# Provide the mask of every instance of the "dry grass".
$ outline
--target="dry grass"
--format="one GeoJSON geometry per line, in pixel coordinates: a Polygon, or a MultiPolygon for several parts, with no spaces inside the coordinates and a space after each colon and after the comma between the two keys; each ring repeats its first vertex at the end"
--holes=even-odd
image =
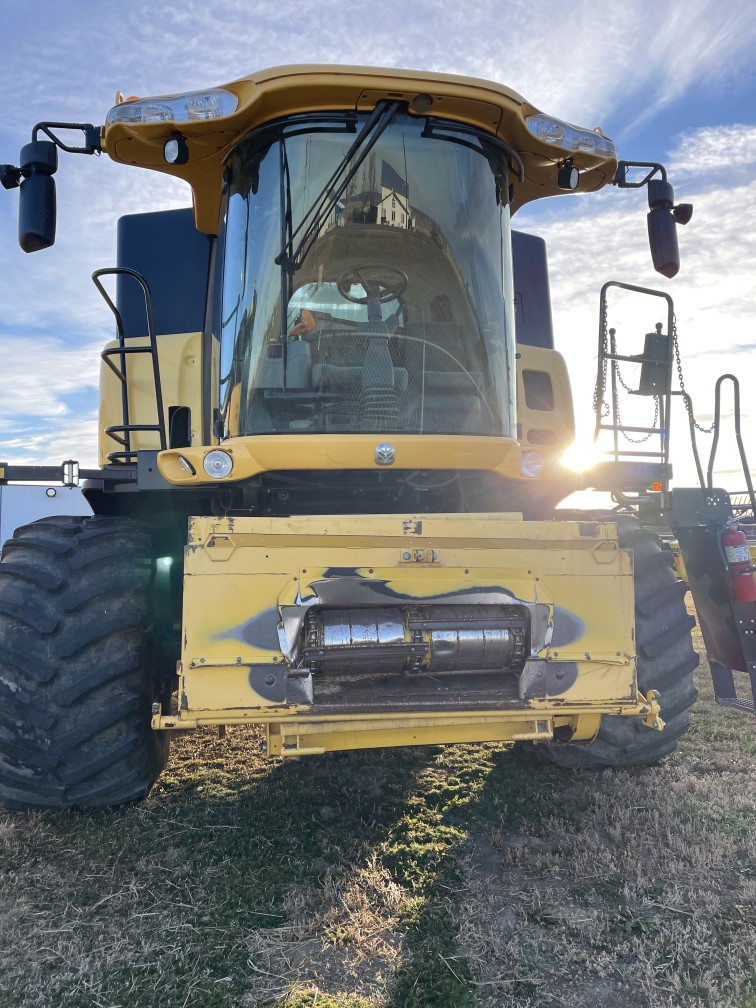
{"type": "Polygon", "coordinates": [[[458,908],[460,952],[469,961],[481,1008],[562,1004],[566,990],[571,1004],[591,1008],[612,1004],[613,1008],[705,1008],[754,1005],[753,988],[756,939],[756,789],[755,785],[756,725],[741,714],[715,707],[705,660],[699,674],[700,695],[691,729],[676,754],[659,767],[554,778],[555,796],[562,795],[563,811],[537,820],[527,812],[485,826],[463,864],[464,892],[458,908]]]}
{"type": "Polygon", "coordinates": [[[569,1004],[574,1008],[755,1008],[753,952],[756,942],[755,782],[756,726],[752,719],[714,707],[703,676],[693,728],[675,755],[658,768],[579,775],[533,765],[505,746],[487,745],[335,755],[283,765],[262,759],[255,733],[232,729],[223,741],[206,732],[177,739],[172,765],[149,800],[140,806],[95,814],[0,814],[0,1006],[11,1008],[161,1008],[274,1005],[289,1008],[497,1008],[569,1004]]]}

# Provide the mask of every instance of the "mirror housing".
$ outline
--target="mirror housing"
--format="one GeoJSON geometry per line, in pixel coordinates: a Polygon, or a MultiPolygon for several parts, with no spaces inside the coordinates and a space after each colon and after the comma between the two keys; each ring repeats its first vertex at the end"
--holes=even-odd
{"type": "Polygon", "coordinates": [[[56,220],[56,202],[55,183],[52,176],[57,169],[58,161],[56,144],[51,141],[33,141],[22,147],[20,155],[20,173],[23,177],[20,187],[19,222],[19,244],[25,253],[37,251],[51,246],[55,242],[56,220]]]}
{"type": "Polygon", "coordinates": [[[654,268],[670,279],[678,273],[680,266],[680,258],[677,231],[677,224],[686,225],[692,217],[693,208],[691,204],[680,204],[674,207],[674,189],[665,177],[660,179],[649,179],[647,183],[649,211],[647,220],[650,246],[654,268]]]}
{"type": "Polygon", "coordinates": [[[619,161],[614,181],[619,188],[640,188],[647,185],[649,211],[647,218],[649,242],[653,264],[656,271],[669,278],[676,276],[680,267],[680,257],[676,224],[686,225],[692,217],[693,208],[691,204],[680,204],[674,207],[674,189],[667,180],[666,171],[662,165],[654,162],[633,162],[619,161]],[[645,169],[642,177],[635,180],[629,175],[631,169],[645,169]]]}
{"type": "Polygon", "coordinates": [[[656,271],[669,278],[676,276],[680,267],[680,258],[676,222],[670,209],[652,208],[647,215],[648,235],[653,264],[656,271]]]}
{"type": "Polygon", "coordinates": [[[32,174],[20,183],[19,222],[19,244],[23,251],[28,253],[48,248],[54,244],[56,229],[56,200],[55,181],[51,175],[32,174]]]}

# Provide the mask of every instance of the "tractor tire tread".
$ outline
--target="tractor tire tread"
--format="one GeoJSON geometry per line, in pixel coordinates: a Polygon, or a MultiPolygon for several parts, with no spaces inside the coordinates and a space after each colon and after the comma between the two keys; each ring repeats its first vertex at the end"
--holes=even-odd
{"type": "Polygon", "coordinates": [[[149,600],[153,574],[151,538],[148,528],[129,519],[104,516],[54,516],[20,527],[3,551],[0,572],[0,802],[13,809],[96,807],[129,803],[146,796],[167,760],[167,741],[151,730],[150,719],[153,686],[151,663],[155,657],[149,600]]]}
{"type": "Polygon", "coordinates": [[[567,768],[623,767],[654,764],[674,751],[680,739],[690,726],[690,709],[697,696],[692,674],[700,661],[693,647],[690,632],[696,621],[686,611],[684,602],[685,586],[676,579],[672,554],[662,549],[659,537],[629,517],[617,520],[620,546],[633,552],[636,601],[636,635],[638,687],[645,695],[650,688],[658,691],[661,716],[666,725],[662,731],[647,727],[639,716],[603,715],[597,735],[589,742],[538,743],[530,749],[538,759],[567,768]]]}

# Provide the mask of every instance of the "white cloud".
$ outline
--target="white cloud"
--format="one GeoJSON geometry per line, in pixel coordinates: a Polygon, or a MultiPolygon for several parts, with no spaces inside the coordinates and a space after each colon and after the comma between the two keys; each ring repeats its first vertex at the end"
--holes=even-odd
{"type": "Polygon", "coordinates": [[[18,465],[37,464],[57,464],[66,459],[72,458],[79,461],[82,468],[98,468],[97,449],[97,414],[92,410],[62,425],[48,424],[42,429],[32,426],[27,434],[16,438],[2,438],[2,461],[18,465]]]}
{"type": "Polygon", "coordinates": [[[725,6],[712,0],[688,0],[687,5],[629,0],[606,13],[587,0],[574,0],[566,17],[551,0],[512,0],[504,9],[497,0],[482,0],[466,5],[451,5],[439,0],[419,0],[410,8],[396,0],[385,0],[379,15],[350,9],[339,0],[299,0],[272,4],[266,0],[186,0],[181,4],[149,5],[143,0],[124,6],[85,2],[78,5],[76,18],[65,4],[42,0],[32,8],[18,8],[7,25],[8,57],[4,68],[6,105],[15,128],[27,130],[26,112],[35,107],[43,114],[65,112],[77,119],[101,115],[117,87],[136,94],[158,94],[231,80],[260,67],[288,63],[358,63],[419,68],[488,77],[509,84],[555,113],[576,117],[607,116],[618,105],[642,95],[645,110],[657,109],[694,84],[711,88],[753,70],[750,61],[756,29],[752,7],[742,2],[725,6]],[[88,58],[104,39],[110,39],[107,62],[88,58]]]}
{"type": "Polygon", "coordinates": [[[41,416],[63,412],[57,397],[68,395],[77,388],[97,386],[99,369],[98,345],[87,345],[72,350],[55,337],[41,336],[33,339],[5,334],[3,338],[3,362],[0,371],[0,396],[7,412],[14,416],[20,413],[41,416]]]}
{"type": "Polygon", "coordinates": [[[676,138],[676,145],[669,154],[667,166],[670,176],[678,187],[690,178],[695,178],[699,187],[708,189],[716,187],[730,189],[738,185],[746,184],[756,176],[756,125],[734,124],[730,125],[705,127],[692,133],[683,134],[676,138]]]}
{"type": "Polygon", "coordinates": [[[641,4],[644,16],[633,23],[637,43],[634,54],[624,68],[641,82],[636,92],[647,96],[645,108],[623,132],[630,133],[682,96],[688,89],[723,90],[726,84],[741,75],[753,75],[752,56],[756,27],[753,8],[745,3],[723,4],[706,0],[688,0],[687,4],[641,4]]]}

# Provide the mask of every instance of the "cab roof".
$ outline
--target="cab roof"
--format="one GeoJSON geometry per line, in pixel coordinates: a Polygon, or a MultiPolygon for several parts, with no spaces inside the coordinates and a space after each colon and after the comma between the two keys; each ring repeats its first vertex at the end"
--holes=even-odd
{"type": "MultiPolygon", "coordinates": [[[[369,113],[380,101],[406,101],[409,113],[423,117],[427,115],[480,128],[511,145],[523,160],[525,180],[513,180],[512,211],[537,198],[564,194],[557,183],[557,172],[568,154],[536,138],[527,127],[526,118],[541,112],[515,91],[497,82],[423,71],[331,65],[294,65],[262,70],[219,87],[239,100],[233,113],[220,118],[182,122],[112,122],[103,127],[102,147],[114,161],[159,171],[185,180],[192,187],[196,228],[215,235],[220,227],[222,184],[225,159],[236,143],[247,133],[271,121],[308,112],[356,110],[369,113]],[[163,146],[178,131],[189,149],[185,164],[166,164],[163,146]]],[[[614,179],[617,163],[615,157],[581,151],[568,156],[581,171],[577,192],[596,191],[614,179]]]]}

